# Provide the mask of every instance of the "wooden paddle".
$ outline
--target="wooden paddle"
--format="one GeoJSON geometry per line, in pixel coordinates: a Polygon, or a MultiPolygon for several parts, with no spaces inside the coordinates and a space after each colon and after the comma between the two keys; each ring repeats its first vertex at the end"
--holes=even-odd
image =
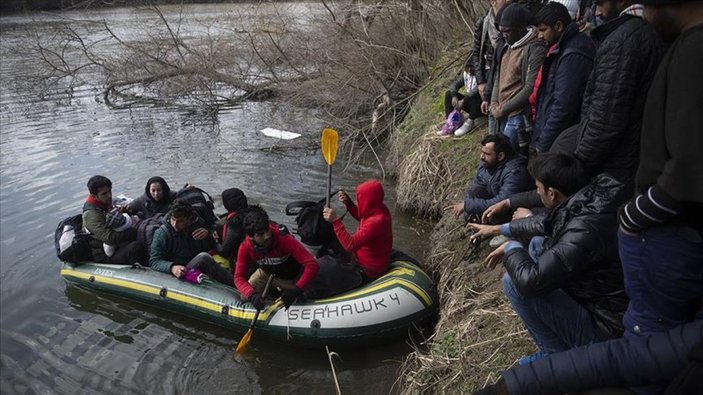
{"type": "Polygon", "coordinates": [[[335,130],[330,128],[326,128],[322,130],[321,144],[321,148],[324,159],[328,165],[327,184],[326,203],[326,207],[330,207],[331,182],[332,170],[332,166],[335,161],[338,148],[338,132],[335,130]]]}
{"type": "MultiPolygon", "coordinates": [[[[245,350],[249,343],[253,334],[254,327],[258,319],[261,310],[257,309],[249,328],[238,344],[235,353],[240,354],[245,350]]],[[[262,299],[264,299],[271,284],[275,274],[271,274],[268,279],[262,294],[262,299]]]]}

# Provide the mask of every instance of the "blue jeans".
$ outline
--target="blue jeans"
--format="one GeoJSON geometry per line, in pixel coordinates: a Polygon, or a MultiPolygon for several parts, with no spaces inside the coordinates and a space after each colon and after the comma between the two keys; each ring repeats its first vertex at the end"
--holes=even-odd
{"type": "Polygon", "coordinates": [[[536,262],[538,261],[540,257],[544,250],[543,243],[544,245],[545,237],[543,236],[534,236],[530,241],[528,249],[528,252],[531,258],[536,262]]]}
{"type": "Polygon", "coordinates": [[[525,297],[521,295],[514,285],[507,272],[502,279],[504,292],[516,312],[521,318],[540,350],[548,354],[564,351],[572,348],[596,342],[596,332],[589,312],[560,289],[541,295],[533,297],[525,297]]]}
{"type": "Polygon", "coordinates": [[[519,152],[519,138],[518,134],[520,131],[525,129],[525,119],[524,114],[521,113],[516,115],[508,117],[500,121],[500,128],[503,134],[508,137],[512,145],[516,152],[519,152]]]}
{"type": "Polygon", "coordinates": [[[635,237],[618,231],[619,249],[624,275],[626,292],[631,300],[623,320],[626,336],[631,337],[665,331],[694,319],[697,312],[701,307],[701,299],[703,295],[703,242],[700,235],[692,228],[684,226],[660,226],[650,228],[635,237]]]}

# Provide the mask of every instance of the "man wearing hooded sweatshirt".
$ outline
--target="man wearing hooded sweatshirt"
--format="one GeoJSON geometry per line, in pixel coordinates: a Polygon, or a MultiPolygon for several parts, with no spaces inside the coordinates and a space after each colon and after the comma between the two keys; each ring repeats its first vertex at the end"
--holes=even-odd
{"type": "Polygon", "coordinates": [[[369,180],[357,186],[356,193],[358,204],[353,202],[345,191],[340,190],[339,199],[344,204],[351,216],[360,221],[357,230],[353,235],[348,232],[342,220],[332,208],[325,208],[323,212],[324,219],[332,223],[336,235],[340,243],[345,250],[353,255],[354,260],[361,269],[365,282],[371,281],[386,273],[389,267],[393,243],[392,228],[392,222],[390,212],[383,202],[384,196],[384,191],[380,182],[376,180],[369,180]]]}
{"type": "Polygon", "coordinates": [[[537,29],[531,25],[533,19],[531,13],[525,8],[518,4],[510,4],[503,9],[498,22],[500,31],[506,41],[506,45],[496,50],[498,54],[496,58],[499,63],[493,78],[493,87],[489,109],[490,113],[498,122],[500,131],[508,137],[516,151],[520,150],[518,136],[526,127],[526,118],[529,114],[529,97],[533,90],[538,71],[544,60],[547,48],[545,43],[539,39],[537,29]]]}

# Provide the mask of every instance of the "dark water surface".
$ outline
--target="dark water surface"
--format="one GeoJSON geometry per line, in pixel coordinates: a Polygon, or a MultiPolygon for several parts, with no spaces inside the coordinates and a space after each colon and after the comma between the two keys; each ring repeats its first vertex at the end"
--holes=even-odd
{"type": "MultiPolygon", "coordinates": [[[[53,232],[60,219],[79,212],[87,194],[86,179],[95,174],[107,175],[113,182],[113,192],[135,197],[142,193],[147,178],[161,174],[175,190],[189,181],[217,196],[218,212],[223,212],[218,193],[233,185],[244,190],[252,202],[261,204],[275,220],[291,225],[282,208],[292,200],[323,197],[327,168],[317,146],[323,124],[317,111],[297,109],[274,103],[250,103],[223,111],[215,119],[172,108],[145,107],[111,111],[101,101],[95,87],[87,84],[75,89],[70,99],[58,94],[42,98],[28,76],[37,62],[25,49],[33,44],[33,33],[49,34],[48,27],[30,17],[1,17],[0,26],[0,392],[61,394],[124,393],[334,393],[331,370],[324,350],[302,350],[256,338],[244,358],[234,358],[233,351],[241,334],[112,296],[95,294],[66,284],[59,274],[59,263],[53,252],[53,232]],[[304,134],[289,142],[264,137],[258,131],[268,126],[304,134]]],[[[378,348],[341,351],[337,374],[343,393],[387,393],[393,387],[399,362],[410,350],[404,340],[378,348]]],[[[395,245],[419,257],[425,246],[426,225],[394,213],[395,245]]],[[[86,13],[65,13],[48,17],[120,20],[122,33],[138,28],[131,10],[121,9],[86,13]]],[[[369,177],[380,177],[376,165],[351,165],[343,174],[337,165],[333,183],[349,187],[369,177]]],[[[236,5],[192,6],[186,9],[202,18],[224,18],[221,8],[241,7],[236,5]]],[[[295,4],[287,12],[305,14],[307,5],[295,4]]],[[[387,183],[387,204],[392,207],[392,186],[387,183]]]]}

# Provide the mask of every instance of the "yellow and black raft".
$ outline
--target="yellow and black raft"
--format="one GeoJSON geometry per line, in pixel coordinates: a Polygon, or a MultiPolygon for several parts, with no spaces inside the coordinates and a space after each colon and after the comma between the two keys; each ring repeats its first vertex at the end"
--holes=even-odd
{"type": "MultiPolygon", "coordinates": [[[[261,311],[256,327],[257,337],[287,342],[308,347],[330,346],[341,347],[353,347],[376,344],[406,336],[412,326],[435,315],[438,309],[438,297],[436,289],[429,277],[413,263],[403,260],[397,260],[392,263],[388,273],[376,280],[361,287],[330,298],[294,304],[286,311],[280,301],[269,305],[261,311]]],[[[60,274],[69,282],[85,288],[118,295],[170,311],[201,319],[243,333],[248,329],[256,310],[250,303],[243,301],[237,290],[207,280],[201,284],[193,284],[177,279],[170,275],[145,268],[135,268],[128,266],[91,263],[75,264],[64,262],[60,274]]]]}

